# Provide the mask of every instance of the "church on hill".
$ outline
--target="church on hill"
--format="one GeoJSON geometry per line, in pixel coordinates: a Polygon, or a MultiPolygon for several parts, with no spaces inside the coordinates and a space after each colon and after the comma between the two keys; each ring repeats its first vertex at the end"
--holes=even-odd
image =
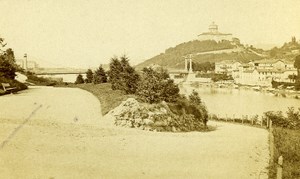
{"type": "Polygon", "coordinates": [[[224,40],[231,41],[233,41],[234,40],[232,36],[232,34],[228,33],[222,33],[218,31],[218,25],[213,22],[209,27],[209,32],[205,32],[200,34],[199,36],[198,34],[198,40],[202,41],[209,40],[213,40],[217,42],[220,42],[224,40]]]}

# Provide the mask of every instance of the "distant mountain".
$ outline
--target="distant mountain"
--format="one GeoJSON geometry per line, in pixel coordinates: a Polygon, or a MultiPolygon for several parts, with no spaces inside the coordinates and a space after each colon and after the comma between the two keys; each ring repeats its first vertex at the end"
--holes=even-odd
{"type": "Polygon", "coordinates": [[[263,50],[261,49],[256,49],[252,47],[245,47],[241,44],[228,41],[217,42],[212,40],[208,40],[204,41],[194,40],[195,41],[186,42],[165,50],[165,52],[151,58],[137,65],[135,68],[139,70],[145,67],[152,65],[159,65],[168,69],[183,69],[185,61],[184,58],[192,54],[193,63],[213,62],[217,62],[225,60],[234,60],[242,62],[247,62],[251,60],[258,60],[264,58],[262,54],[263,50]]]}

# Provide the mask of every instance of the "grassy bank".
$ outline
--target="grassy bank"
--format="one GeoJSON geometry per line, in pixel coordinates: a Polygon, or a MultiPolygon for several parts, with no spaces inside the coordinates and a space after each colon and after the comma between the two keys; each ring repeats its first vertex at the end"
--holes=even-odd
{"type": "Polygon", "coordinates": [[[89,83],[91,84],[71,84],[60,86],[63,87],[74,87],[82,89],[90,92],[98,98],[101,103],[102,113],[104,115],[108,113],[108,112],[116,107],[121,104],[121,102],[125,100],[130,97],[136,98],[135,97],[134,95],[127,95],[123,92],[119,90],[112,90],[111,88],[111,84],[109,83],[97,84],[93,84],[89,83]]]}
{"type": "MultiPolygon", "coordinates": [[[[294,130],[282,128],[274,128],[273,132],[274,136],[274,144],[275,148],[274,153],[274,163],[278,163],[277,162],[279,156],[283,156],[283,178],[287,179],[291,179],[300,178],[300,131],[298,130],[294,130]]],[[[270,178],[276,178],[276,165],[272,166],[271,167],[270,178]]]]}

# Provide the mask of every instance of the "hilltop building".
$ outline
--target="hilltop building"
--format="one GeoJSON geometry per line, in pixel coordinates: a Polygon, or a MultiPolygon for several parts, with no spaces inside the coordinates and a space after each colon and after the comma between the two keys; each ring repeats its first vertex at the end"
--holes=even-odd
{"type": "Polygon", "coordinates": [[[213,41],[219,42],[225,40],[229,41],[233,41],[233,38],[231,33],[222,33],[218,31],[218,25],[217,25],[213,22],[209,27],[209,32],[205,32],[200,34],[199,36],[198,34],[198,40],[202,41],[209,40],[215,40],[213,41]]]}

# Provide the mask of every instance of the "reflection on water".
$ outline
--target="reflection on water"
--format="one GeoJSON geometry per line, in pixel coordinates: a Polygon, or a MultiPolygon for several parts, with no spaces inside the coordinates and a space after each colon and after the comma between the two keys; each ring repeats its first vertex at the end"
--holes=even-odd
{"type": "Polygon", "coordinates": [[[190,94],[194,89],[198,92],[202,100],[206,105],[210,113],[214,114],[218,114],[221,116],[231,116],[240,117],[243,115],[261,115],[267,111],[275,111],[279,110],[285,112],[287,111],[288,107],[300,108],[300,100],[295,99],[291,98],[275,97],[272,93],[265,93],[253,91],[252,89],[236,89],[220,88],[206,87],[204,86],[196,87],[188,85],[181,85],[180,88],[180,93],[185,94],[190,94]]]}

